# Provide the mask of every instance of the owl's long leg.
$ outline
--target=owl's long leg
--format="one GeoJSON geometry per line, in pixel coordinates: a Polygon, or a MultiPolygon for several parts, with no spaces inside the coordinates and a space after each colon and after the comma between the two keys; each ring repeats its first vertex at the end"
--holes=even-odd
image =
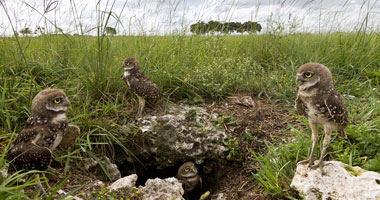
{"type": "Polygon", "coordinates": [[[320,167],[320,168],[322,175],[326,174],[323,172],[323,159],[326,153],[326,151],[331,139],[331,135],[332,131],[326,126],[324,126],[325,136],[323,141],[323,145],[321,155],[319,161],[316,165],[312,166],[313,170],[314,169],[318,167],[320,167]]]}
{"type": "MultiPolygon", "coordinates": [[[[43,178],[41,178],[39,174],[37,174],[35,175],[37,180],[38,180],[38,184],[37,185],[40,189],[42,192],[44,196],[45,194],[45,197],[48,197],[48,194],[42,184],[41,181],[43,178]]],[[[49,187],[48,189],[50,189],[49,187]]]]}
{"type": "Polygon", "coordinates": [[[135,95],[138,97],[139,105],[137,116],[140,117],[142,117],[142,113],[145,105],[145,100],[144,98],[139,96],[140,95],[135,95]]]}
{"type": "Polygon", "coordinates": [[[318,139],[318,128],[316,123],[314,123],[310,120],[309,119],[309,124],[312,130],[312,142],[311,151],[308,159],[306,160],[301,161],[296,164],[303,164],[307,163],[308,165],[308,167],[310,167],[314,160],[313,156],[316,146],[318,139]]]}
{"type": "Polygon", "coordinates": [[[345,139],[348,139],[347,135],[344,129],[345,128],[341,128],[341,129],[337,131],[339,136],[340,136],[345,139]]]}

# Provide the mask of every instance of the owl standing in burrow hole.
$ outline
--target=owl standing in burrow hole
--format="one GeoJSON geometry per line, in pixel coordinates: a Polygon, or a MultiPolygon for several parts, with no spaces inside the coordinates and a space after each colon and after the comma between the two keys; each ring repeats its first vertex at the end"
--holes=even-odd
{"type": "Polygon", "coordinates": [[[319,167],[323,175],[323,159],[326,153],[326,150],[330,142],[332,131],[335,131],[346,139],[347,137],[344,129],[348,123],[348,116],[343,96],[337,92],[334,86],[330,70],[324,65],[317,63],[307,63],[298,68],[297,75],[298,90],[295,102],[295,106],[298,113],[307,117],[312,131],[312,143],[310,155],[308,159],[300,162],[297,164],[303,164],[307,163],[310,168],[319,167]],[[315,150],[318,139],[318,124],[323,125],[325,136],[323,142],[322,150],[318,164],[312,165],[314,161],[313,154],[315,150]]]}
{"type": "Polygon", "coordinates": [[[26,123],[25,127],[11,143],[7,153],[7,158],[16,170],[26,169],[27,170],[46,170],[48,167],[53,157],[52,152],[57,148],[64,149],[72,145],[76,140],[79,135],[80,131],[79,127],[74,125],[68,125],[68,121],[65,113],[70,105],[70,103],[65,93],[59,89],[45,89],[37,94],[32,101],[31,114],[26,123]]]}
{"type": "Polygon", "coordinates": [[[182,184],[183,189],[185,194],[195,189],[196,188],[201,188],[202,186],[202,178],[199,176],[198,171],[194,163],[190,161],[189,162],[185,162],[185,163],[181,165],[177,173],[176,177],[182,184]]]}
{"type": "Polygon", "coordinates": [[[144,75],[143,71],[141,71],[140,65],[137,59],[132,57],[130,58],[126,58],[123,63],[122,65],[125,71],[123,75],[123,79],[125,82],[136,95],[138,99],[139,102],[139,106],[137,114],[138,117],[142,117],[143,109],[144,111],[145,103],[146,99],[155,100],[159,100],[162,96],[162,95],[159,89],[156,84],[152,82],[149,78],[144,75]]]}

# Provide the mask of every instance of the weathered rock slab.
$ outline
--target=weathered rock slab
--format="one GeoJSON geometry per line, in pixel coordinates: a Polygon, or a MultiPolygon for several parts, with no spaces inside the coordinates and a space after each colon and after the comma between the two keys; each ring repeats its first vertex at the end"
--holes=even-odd
{"type": "Polygon", "coordinates": [[[110,191],[115,190],[122,188],[128,188],[132,189],[136,184],[136,183],[138,176],[136,174],[132,174],[132,175],[127,176],[119,179],[110,185],[109,188],[110,191]]]}
{"type": "Polygon", "coordinates": [[[100,179],[104,181],[105,180],[111,179],[111,181],[115,181],[121,178],[121,174],[116,164],[113,164],[109,158],[105,156],[99,159],[99,163],[95,160],[92,158],[84,158],[82,163],[82,167],[96,176],[100,179]],[[101,166],[100,166],[101,164],[104,168],[109,174],[109,176],[106,176],[101,166]]]}
{"type": "Polygon", "coordinates": [[[213,199],[215,200],[227,200],[227,198],[226,198],[224,193],[219,193],[216,197],[216,198],[213,199]]]}
{"type": "MultiPolygon", "coordinates": [[[[144,142],[139,145],[139,149],[134,150],[134,156],[148,166],[154,166],[158,169],[163,169],[191,160],[197,164],[201,164],[206,160],[217,160],[215,161],[225,160],[225,154],[228,149],[224,143],[231,137],[222,126],[221,128],[213,118],[215,118],[212,114],[208,113],[205,108],[192,105],[180,104],[170,104],[166,113],[162,115],[153,116],[147,115],[139,119],[132,125],[124,126],[124,130],[120,130],[121,138],[125,135],[134,135],[130,132],[136,131],[139,136],[138,141],[134,141],[134,143],[144,142]],[[137,131],[132,129],[137,127],[137,131]]],[[[134,157],[127,158],[129,163],[134,162],[134,157]]],[[[133,147],[134,144],[126,143],[124,146],[133,147]]]]}
{"type": "Polygon", "coordinates": [[[68,199],[73,200],[83,200],[83,199],[79,197],[75,197],[70,195],[67,195],[67,192],[64,191],[60,189],[60,190],[57,191],[57,194],[61,196],[65,196],[64,195],[67,197],[64,197],[64,200],[70,200],[68,199]]]}
{"type": "Polygon", "coordinates": [[[182,185],[176,178],[170,177],[171,178],[162,179],[158,178],[152,179],[148,179],[146,182],[144,187],[140,186],[139,189],[143,195],[143,200],[183,200],[185,199],[181,196],[184,194],[184,189],[183,191],[182,185]]]}
{"type": "Polygon", "coordinates": [[[326,161],[323,170],[325,174],[323,176],[319,168],[314,170],[308,169],[307,165],[298,165],[295,175],[292,180],[291,187],[296,189],[304,199],[310,200],[325,199],[337,200],[338,199],[358,199],[375,200],[380,199],[380,174],[372,171],[366,171],[358,167],[352,167],[341,162],[337,161],[326,161]]]}

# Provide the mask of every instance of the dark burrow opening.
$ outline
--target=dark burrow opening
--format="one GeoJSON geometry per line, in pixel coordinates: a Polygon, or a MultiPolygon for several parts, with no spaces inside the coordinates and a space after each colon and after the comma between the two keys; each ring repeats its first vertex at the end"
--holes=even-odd
{"type": "MultiPolygon", "coordinates": [[[[144,186],[145,182],[149,179],[153,179],[158,178],[163,179],[171,177],[175,177],[177,173],[179,168],[183,163],[178,163],[172,166],[163,169],[159,169],[155,166],[149,165],[151,166],[146,165],[144,166],[139,163],[134,163],[124,162],[122,163],[118,163],[118,167],[121,173],[121,177],[127,176],[133,174],[137,174],[138,178],[136,183],[136,187],[140,186],[144,186]]],[[[223,172],[224,165],[222,165],[218,162],[214,161],[206,161],[200,165],[197,165],[197,169],[199,174],[202,178],[202,188],[197,188],[189,192],[183,196],[185,199],[192,200],[199,200],[200,196],[206,192],[206,191],[210,191],[212,193],[217,190],[218,181],[222,178],[225,174],[219,172],[223,172]]]]}

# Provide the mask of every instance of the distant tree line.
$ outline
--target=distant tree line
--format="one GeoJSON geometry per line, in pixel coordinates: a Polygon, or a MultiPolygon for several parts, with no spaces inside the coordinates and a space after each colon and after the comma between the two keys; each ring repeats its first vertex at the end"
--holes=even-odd
{"type": "Polygon", "coordinates": [[[262,28],[260,24],[258,22],[248,21],[243,23],[239,22],[226,22],[222,23],[217,21],[209,21],[208,23],[202,22],[204,21],[200,21],[190,26],[190,31],[195,34],[197,34],[216,33],[217,32],[227,34],[235,32],[240,33],[248,32],[249,33],[253,33],[260,32],[262,28]]]}
{"type": "MultiPolygon", "coordinates": [[[[34,34],[47,34],[46,28],[38,26],[34,31],[27,27],[24,28],[19,31],[22,35],[26,36],[34,34]]],[[[112,27],[105,27],[105,34],[113,36],[117,34],[117,33],[116,29],[112,27]]],[[[63,29],[58,27],[55,27],[55,33],[58,34],[64,34],[63,31],[63,29]]]]}
{"type": "MultiPolygon", "coordinates": [[[[35,34],[46,34],[47,32],[45,28],[43,27],[37,26],[35,30],[34,31],[32,30],[28,27],[26,27],[20,30],[19,32],[23,35],[25,36],[35,34]]],[[[55,33],[58,34],[63,34],[63,29],[59,27],[55,27],[55,33]]]]}
{"type": "Polygon", "coordinates": [[[107,27],[105,28],[106,34],[111,35],[112,35],[112,36],[117,34],[117,32],[115,28],[111,27],[107,27]]]}
{"type": "MultiPolygon", "coordinates": [[[[239,22],[226,22],[222,23],[217,21],[210,21],[207,23],[200,21],[190,26],[190,31],[195,34],[217,33],[217,32],[225,34],[234,33],[232,32],[241,33],[247,32],[252,33],[260,32],[262,28],[258,22],[248,21],[243,23],[239,22]]],[[[45,34],[47,29],[38,26],[34,31],[27,27],[20,30],[19,32],[23,35],[40,34],[45,34]]],[[[117,34],[116,28],[110,27],[105,27],[105,33],[112,36],[117,34]]],[[[63,29],[56,27],[55,33],[63,33],[63,29]]]]}

